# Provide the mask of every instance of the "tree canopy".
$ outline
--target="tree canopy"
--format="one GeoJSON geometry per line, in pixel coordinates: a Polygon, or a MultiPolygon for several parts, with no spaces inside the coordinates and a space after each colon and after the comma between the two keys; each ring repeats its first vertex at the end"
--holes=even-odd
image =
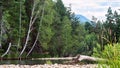
{"type": "Polygon", "coordinates": [[[8,58],[17,57],[36,57],[35,55],[37,55],[37,57],[53,57],[73,56],[79,54],[92,55],[95,47],[96,48],[97,48],[97,44],[100,44],[100,50],[102,51],[107,44],[119,43],[120,41],[120,15],[116,12],[117,11],[113,12],[111,7],[109,7],[106,15],[106,21],[98,21],[94,23],[95,25],[90,24],[90,22],[86,22],[85,24],[80,23],[80,22],[73,12],[70,11],[71,6],[69,7],[65,7],[62,1],[63,0],[55,0],[57,1],[49,0],[9,0],[11,1],[5,0],[1,0],[0,3],[0,56],[8,58]],[[7,51],[6,55],[2,56],[7,51]]]}

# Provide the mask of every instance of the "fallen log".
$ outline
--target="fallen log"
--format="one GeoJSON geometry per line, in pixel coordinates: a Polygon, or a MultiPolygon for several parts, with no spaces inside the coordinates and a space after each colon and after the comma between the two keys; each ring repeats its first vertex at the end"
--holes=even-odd
{"type": "Polygon", "coordinates": [[[54,58],[32,58],[32,60],[69,60],[75,62],[79,62],[84,60],[93,61],[104,61],[104,59],[100,58],[93,57],[84,55],[78,55],[74,57],[66,57],[54,58]]]}
{"type": "Polygon", "coordinates": [[[78,55],[74,57],[67,57],[53,58],[5,58],[1,57],[0,60],[66,60],[74,63],[79,62],[86,60],[91,61],[105,61],[105,59],[98,58],[84,55],[78,55]]]}
{"type": "Polygon", "coordinates": [[[71,60],[76,57],[61,57],[59,58],[32,58],[32,60],[71,60]]]}
{"type": "Polygon", "coordinates": [[[84,55],[78,55],[74,58],[73,59],[73,60],[78,61],[88,60],[89,61],[105,61],[105,59],[93,57],[84,55]]]}

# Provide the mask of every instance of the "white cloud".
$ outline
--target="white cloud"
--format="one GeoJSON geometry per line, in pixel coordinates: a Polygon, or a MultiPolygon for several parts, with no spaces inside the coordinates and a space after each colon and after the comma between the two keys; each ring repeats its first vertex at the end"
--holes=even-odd
{"type": "Polygon", "coordinates": [[[73,12],[76,14],[81,14],[85,16],[89,19],[91,19],[92,16],[94,16],[101,20],[102,19],[106,20],[105,19],[105,15],[107,12],[108,7],[111,6],[113,10],[116,10],[119,12],[118,9],[120,9],[119,6],[120,1],[118,0],[62,0],[66,7],[67,6],[68,7],[70,3],[72,6],[73,7],[71,7],[73,12]]]}

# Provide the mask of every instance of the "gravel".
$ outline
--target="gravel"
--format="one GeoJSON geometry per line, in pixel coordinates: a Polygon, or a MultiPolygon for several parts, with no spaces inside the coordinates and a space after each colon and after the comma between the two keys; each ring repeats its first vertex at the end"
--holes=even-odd
{"type": "Polygon", "coordinates": [[[71,65],[57,64],[46,64],[42,65],[0,65],[0,68],[97,68],[98,65],[96,64],[92,64],[82,65],[74,64],[76,65],[71,65]]]}

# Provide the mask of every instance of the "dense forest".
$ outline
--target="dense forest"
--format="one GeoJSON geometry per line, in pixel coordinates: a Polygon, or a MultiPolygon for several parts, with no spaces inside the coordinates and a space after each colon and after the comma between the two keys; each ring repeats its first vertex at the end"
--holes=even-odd
{"type": "Polygon", "coordinates": [[[119,14],[115,11],[113,12],[111,7],[109,7],[106,16],[106,21],[95,21],[97,22],[92,21],[91,20],[92,24],[89,22],[85,22],[85,24],[81,23],[80,22],[73,12],[71,11],[71,7],[65,7],[62,1],[60,0],[53,1],[53,0],[4,0],[0,0],[0,56],[8,58],[27,57],[39,58],[40,57],[59,57],[74,56],[78,54],[93,56],[115,60],[119,60],[120,52],[120,14],[119,14]]]}

